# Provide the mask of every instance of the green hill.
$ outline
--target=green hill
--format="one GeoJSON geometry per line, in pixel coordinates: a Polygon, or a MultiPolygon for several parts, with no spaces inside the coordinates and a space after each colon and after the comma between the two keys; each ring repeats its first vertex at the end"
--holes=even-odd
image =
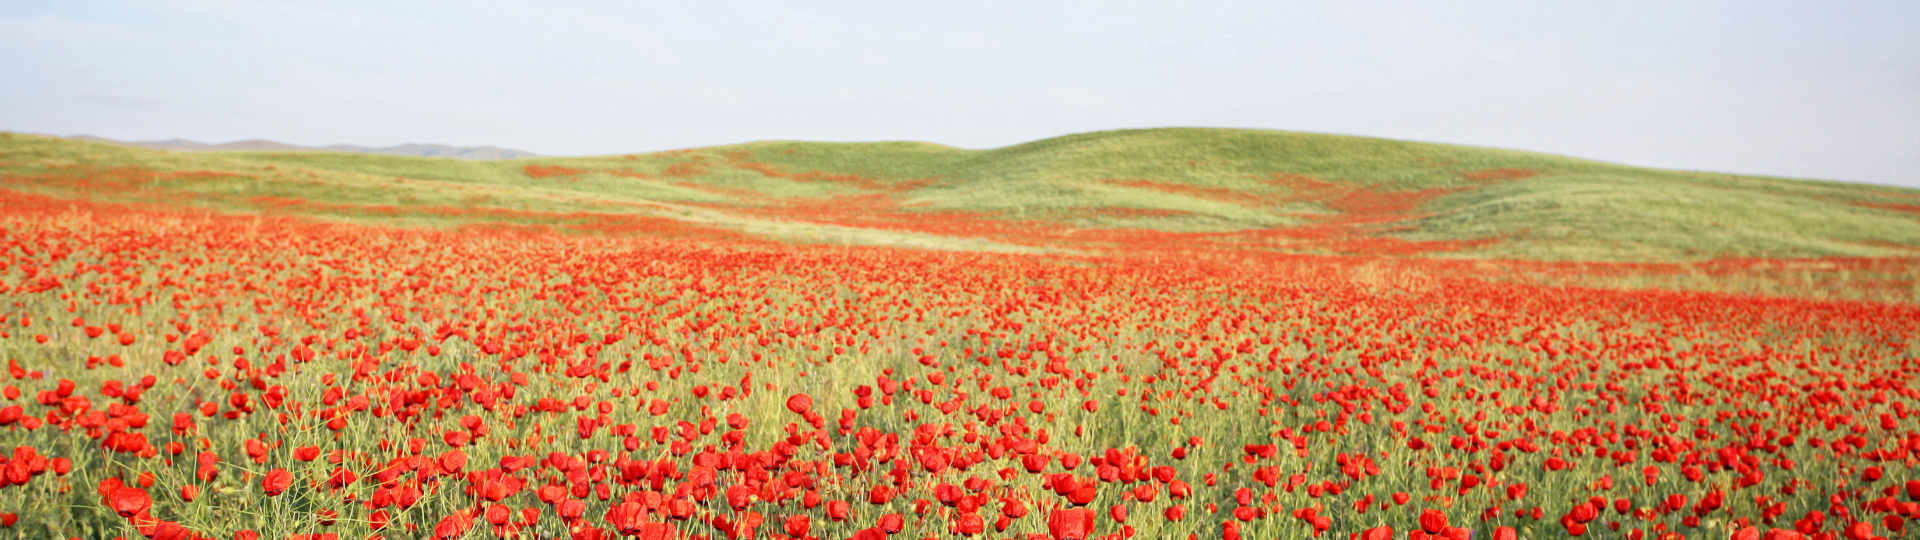
{"type": "Polygon", "coordinates": [[[533,225],[580,232],[671,233],[677,223],[694,230],[803,241],[993,250],[1083,250],[1205,246],[1283,251],[1562,260],[1691,260],[1722,257],[1914,256],[1920,245],[1920,189],[1651,169],[1525,152],[1372,138],[1257,130],[1175,128],[1075,134],[995,149],[970,150],[917,142],[833,143],[775,141],[632,155],[480,161],[318,152],[169,152],[23,134],[0,134],[0,188],[55,197],[147,204],[194,205],[229,212],[283,214],[408,226],[533,225]]]}

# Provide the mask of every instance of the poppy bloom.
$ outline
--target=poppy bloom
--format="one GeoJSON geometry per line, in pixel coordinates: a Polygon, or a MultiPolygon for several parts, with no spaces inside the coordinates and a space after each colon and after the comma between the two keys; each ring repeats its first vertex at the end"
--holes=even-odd
{"type": "Polygon", "coordinates": [[[791,395],[786,399],[785,404],[786,409],[793,413],[797,414],[804,415],[811,411],[813,404],[813,398],[807,394],[801,393],[791,395]]]}
{"type": "Polygon", "coordinates": [[[964,536],[971,536],[979,534],[985,530],[985,521],[978,513],[963,513],[956,517],[953,526],[953,530],[957,533],[964,536]]]}
{"type": "Polygon", "coordinates": [[[153,500],[145,490],[129,486],[118,485],[108,488],[104,494],[104,498],[108,506],[122,517],[144,516],[151,508],[153,500]]]}
{"type": "Polygon", "coordinates": [[[1429,509],[1425,509],[1419,516],[1418,521],[1423,531],[1430,535],[1435,535],[1443,533],[1448,529],[1448,520],[1445,514],[1437,510],[1429,509]]]}
{"type": "Polygon", "coordinates": [[[1051,537],[1055,540],[1088,540],[1092,535],[1096,516],[1094,510],[1087,508],[1067,508],[1051,511],[1048,516],[1048,530],[1051,537]]]}
{"type": "Polygon", "coordinates": [[[291,485],[293,477],[291,473],[284,469],[276,468],[263,475],[261,482],[262,487],[268,496],[276,496],[282,493],[291,485]]]}
{"type": "Polygon", "coordinates": [[[610,507],[604,519],[623,534],[630,535],[637,535],[645,522],[646,512],[645,506],[636,501],[625,501],[610,507]]]}
{"type": "Polygon", "coordinates": [[[796,514],[788,517],[783,523],[783,530],[788,536],[799,537],[806,537],[810,529],[811,524],[809,518],[805,515],[796,514]]]}

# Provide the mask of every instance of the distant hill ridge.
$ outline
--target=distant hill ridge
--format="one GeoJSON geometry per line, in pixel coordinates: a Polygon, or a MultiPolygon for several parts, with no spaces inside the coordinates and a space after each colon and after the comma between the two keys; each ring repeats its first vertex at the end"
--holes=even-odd
{"type": "Polygon", "coordinates": [[[521,150],[490,146],[458,146],[412,143],[380,147],[339,144],[320,147],[298,145],[262,139],[252,139],[218,143],[207,143],[179,138],[162,140],[138,141],[123,141],[88,135],[74,135],[66,138],[171,151],[285,151],[289,152],[306,151],[323,151],[425,157],[441,157],[472,160],[493,160],[538,157],[538,154],[521,150]]]}
{"type": "MultiPolygon", "coordinates": [[[[0,189],[98,200],[173,204],[180,200],[242,213],[287,214],[385,224],[452,226],[514,224],[679,234],[703,229],[792,241],[990,251],[1211,250],[1565,261],[1696,261],[1726,258],[1911,258],[1920,256],[1920,189],[1648,168],[1514,150],[1287,131],[1213,128],[1154,128],[1078,133],[991,149],[967,149],[922,142],[842,142],[768,141],[657,152],[509,160],[465,160],[325,151],[289,151],[268,141],[242,141],[213,148],[269,151],[169,152],[134,146],[0,132],[0,189]]],[[[1911,276],[1887,277],[1888,290],[1920,291],[1911,276]]]]}

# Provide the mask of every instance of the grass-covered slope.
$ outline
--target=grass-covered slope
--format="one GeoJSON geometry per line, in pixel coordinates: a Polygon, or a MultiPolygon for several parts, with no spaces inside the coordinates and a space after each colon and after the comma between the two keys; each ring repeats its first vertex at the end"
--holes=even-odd
{"type": "Polygon", "coordinates": [[[1236,249],[1577,260],[1680,260],[1725,257],[1912,256],[1920,242],[1920,191],[1877,186],[1646,169],[1535,153],[1370,138],[1272,131],[1186,128],[1083,133],[983,151],[912,142],[851,143],[765,142],[634,155],[483,161],[311,152],[174,153],[47,137],[0,133],[0,188],[52,196],[203,206],[223,211],[289,214],[415,226],[504,224],[648,235],[695,231],[789,240],[900,245],[949,249],[1060,250],[1220,247],[1236,249]]]}

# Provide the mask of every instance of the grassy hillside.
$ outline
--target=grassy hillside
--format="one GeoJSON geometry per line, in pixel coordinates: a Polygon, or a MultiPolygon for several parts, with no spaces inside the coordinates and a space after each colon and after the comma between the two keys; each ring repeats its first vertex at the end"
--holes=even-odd
{"type": "Polygon", "coordinates": [[[911,142],[852,143],[764,142],[635,155],[483,161],[315,152],[175,153],[48,137],[0,133],[0,188],[56,197],[201,206],[225,212],[280,214],[414,226],[511,225],[633,234],[734,234],[785,240],[980,250],[1116,250],[1220,248],[1304,252],[1571,260],[1694,260],[1725,257],[1913,256],[1920,245],[1920,191],[1877,186],[1648,169],[1525,152],[1356,137],[1255,130],[1157,129],[1083,133],[982,151],[911,142]]]}

